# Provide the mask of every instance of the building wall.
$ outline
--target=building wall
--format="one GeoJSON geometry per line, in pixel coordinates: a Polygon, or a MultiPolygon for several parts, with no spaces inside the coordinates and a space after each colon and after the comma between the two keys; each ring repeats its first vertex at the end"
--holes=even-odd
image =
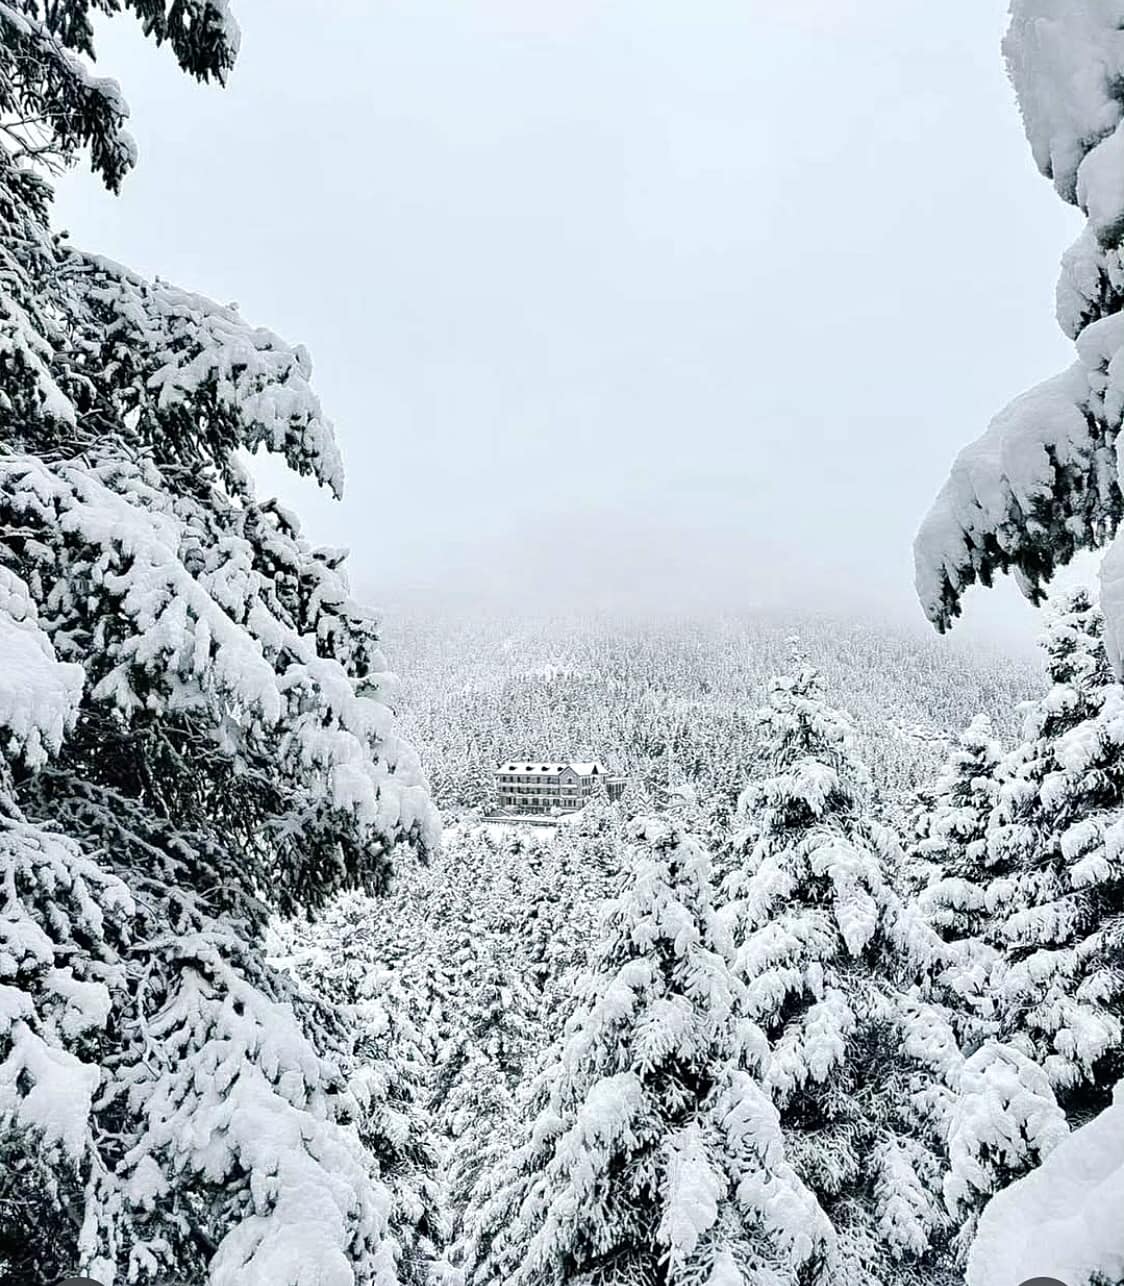
{"type": "Polygon", "coordinates": [[[554,809],[565,811],[578,811],[592,796],[597,782],[605,780],[603,775],[581,777],[571,771],[555,774],[527,774],[496,772],[498,807],[528,813],[547,813],[554,809]]]}

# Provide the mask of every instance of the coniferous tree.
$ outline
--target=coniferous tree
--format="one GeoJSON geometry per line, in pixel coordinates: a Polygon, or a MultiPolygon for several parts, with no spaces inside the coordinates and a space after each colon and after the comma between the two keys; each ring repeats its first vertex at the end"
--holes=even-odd
{"type": "Polygon", "coordinates": [[[756,724],[764,776],[747,787],[739,803],[741,865],[723,883],[738,946],[738,968],[746,989],[748,1015],[766,1032],[772,1051],[764,1081],[779,1108],[787,1155],[832,1222],[836,1241],[824,1280],[860,1284],[929,1280],[944,1266],[948,1223],[940,1198],[941,1136],[950,1092],[941,1079],[956,1042],[938,1013],[898,989],[914,973],[910,927],[890,882],[899,858],[895,837],[872,818],[869,776],[854,752],[852,726],[824,697],[821,676],[798,657],[796,674],[774,682],[756,724]]]}
{"type": "Polygon", "coordinates": [[[945,853],[955,874],[951,882],[936,877],[919,899],[919,908],[939,929],[954,928],[976,967],[957,976],[968,983],[951,1002],[966,1059],[955,1077],[956,1094],[947,1128],[946,1202],[962,1226],[957,1245],[963,1256],[987,1198],[1041,1163],[1069,1130],[1104,1103],[1120,1069],[1123,983],[1119,918],[1124,906],[1124,888],[1112,838],[1124,804],[1124,759],[1116,726],[1122,690],[1113,682],[1102,641],[1103,619],[1087,593],[1079,589],[1061,599],[1043,642],[1051,688],[1027,713],[1024,742],[1004,758],[991,779],[992,807],[982,828],[971,824],[968,845],[945,853]]]}
{"type": "Polygon", "coordinates": [[[502,963],[499,944],[490,944],[477,988],[463,997],[463,1010],[456,1035],[451,1039],[437,1068],[433,1106],[446,1139],[447,1177],[450,1199],[457,1214],[457,1235],[462,1235],[461,1215],[482,1170],[502,1154],[510,1141],[517,1097],[527,1067],[539,1047],[538,1032],[539,1006],[522,978],[518,960],[511,961],[511,948],[504,950],[502,963]]]}
{"type": "Polygon", "coordinates": [[[1124,687],[1112,680],[1102,640],[1103,618],[1082,590],[1063,599],[1045,640],[1051,689],[1028,713],[1024,743],[1009,759],[988,834],[989,856],[996,875],[986,890],[992,941],[1003,957],[994,977],[1000,1036],[1043,1067],[1072,1125],[1106,1106],[1111,1089],[1124,1072],[1124,687]]]}
{"type": "MultiPolygon", "coordinates": [[[[51,233],[45,170],[87,151],[94,169],[115,189],[135,159],[116,82],[90,74],[92,3],[26,1],[0,8],[0,596],[0,1280],[51,1279],[79,1270],[102,1280],[277,1284],[324,1273],[386,1283],[393,1275],[384,1184],[354,1125],[363,1112],[340,1069],[348,1038],[328,1012],[263,962],[261,939],[269,911],[319,905],[343,886],[381,887],[397,844],[432,841],[436,828],[416,757],[394,731],[393,688],[371,618],[350,600],[340,553],[310,547],[285,509],[257,498],[240,456],[261,448],[338,493],[343,479],[332,430],[310,388],[308,354],[206,299],[73,249],[51,233]]],[[[169,45],[184,70],[221,81],[234,60],[239,34],[225,0],[131,1],[150,38],[169,45]]]]}
{"type": "Polygon", "coordinates": [[[359,1107],[356,1122],[359,1134],[378,1166],[378,1174],[390,1191],[393,1203],[389,1220],[395,1271],[402,1286],[425,1286],[442,1257],[452,1230],[439,1180],[439,1142],[428,1111],[433,1070],[426,1058],[422,1034],[414,1021],[412,1000],[400,975],[382,959],[381,942],[374,930],[380,907],[370,898],[346,894],[313,922],[293,921],[276,926],[276,947],[286,968],[310,986],[320,1005],[331,1004],[348,1039],[344,1050],[348,1087],[359,1107]]]}
{"type": "Polygon", "coordinates": [[[471,1283],[627,1283],[631,1286],[706,1283],[710,1286],[796,1282],[802,1268],[824,1254],[829,1231],[820,1209],[786,1162],[775,1110],[758,1081],[766,1051],[759,1031],[736,1015],[742,991],[732,971],[731,945],[712,906],[710,861],[704,849],[669,821],[647,819],[634,824],[629,884],[607,912],[602,943],[578,991],[578,1006],[559,1045],[534,1083],[520,1144],[507,1165],[483,1177],[469,1212],[465,1279],[471,1283]]]}
{"type": "Polygon", "coordinates": [[[920,911],[945,940],[973,939],[979,935],[986,919],[985,890],[991,874],[987,837],[988,826],[999,788],[998,769],[1003,754],[988,717],[980,714],[966,727],[953,748],[919,820],[917,839],[911,852],[907,882],[918,895],[920,911]]]}
{"type": "Polygon", "coordinates": [[[988,829],[1000,786],[1002,753],[987,716],[977,716],[959,737],[915,821],[917,840],[903,869],[901,883],[907,902],[905,916],[917,930],[915,941],[924,942],[926,927],[940,938],[915,957],[915,981],[929,1005],[936,1006],[956,1035],[958,1056],[969,1056],[997,1032],[991,982],[999,954],[987,938],[986,888],[995,873],[988,843],[988,829]]]}

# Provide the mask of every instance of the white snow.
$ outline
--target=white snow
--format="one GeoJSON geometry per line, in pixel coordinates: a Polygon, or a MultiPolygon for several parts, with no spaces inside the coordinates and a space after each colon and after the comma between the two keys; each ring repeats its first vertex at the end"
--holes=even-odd
{"type": "Polygon", "coordinates": [[[1003,47],[1035,160],[1043,174],[1052,177],[1059,194],[1068,201],[1074,198],[1079,166],[1094,143],[1114,131],[1121,118],[1121,103],[1116,89],[1124,64],[1124,0],[1012,0],[1010,28],[1003,47]]]}
{"type": "Polygon", "coordinates": [[[993,1191],[997,1185],[995,1166],[1017,1168],[1027,1150],[1041,1159],[1058,1147],[1068,1134],[1068,1127],[1045,1072],[1031,1060],[1010,1047],[989,1042],[965,1060],[956,1085],[957,1095],[948,1132],[949,1173],[944,1182],[946,1202],[951,1210],[970,1203],[974,1193],[993,1191]]]}
{"type": "Polygon", "coordinates": [[[996,1195],[984,1210],[968,1260],[967,1286],[1015,1286],[1032,1277],[1053,1276],[1069,1286],[1088,1286],[1099,1273],[1109,1282],[1124,1279],[1124,1085],[1117,1086],[1114,1104],[1098,1117],[1057,1145],[1039,1168],[996,1195]]]}
{"type": "Polygon", "coordinates": [[[697,1125],[690,1125],[672,1135],[663,1146],[666,1180],[664,1212],[657,1233],[661,1242],[667,1246],[671,1265],[675,1270],[694,1254],[701,1238],[717,1221],[720,1203],[727,1190],[727,1178],[713,1167],[697,1125]]]}
{"type": "Polygon", "coordinates": [[[79,665],[58,661],[49,639],[38,626],[36,607],[24,583],[7,568],[0,564],[0,738],[32,767],[45,763],[49,753],[57,751],[76,714],[85,676],[79,665]]]}
{"type": "Polygon", "coordinates": [[[43,1147],[49,1149],[59,1144],[67,1160],[78,1163],[86,1150],[93,1097],[101,1080],[100,1068],[83,1062],[66,1050],[49,1045],[21,1020],[12,1026],[7,1054],[0,1066],[0,1122],[11,1120],[37,1135],[43,1147]]]}
{"type": "Polygon", "coordinates": [[[957,601],[965,588],[976,579],[988,542],[994,540],[1000,549],[1011,552],[1017,547],[1023,515],[1051,496],[1057,478],[1052,456],[1094,471],[1093,446],[1083,408],[1089,396],[1088,374],[1080,363],[1020,396],[996,416],[982,437],[961,451],[946,482],[919,531],[914,546],[917,591],[926,612],[936,625],[946,623],[946,600],[950,592],[957,601]]]}

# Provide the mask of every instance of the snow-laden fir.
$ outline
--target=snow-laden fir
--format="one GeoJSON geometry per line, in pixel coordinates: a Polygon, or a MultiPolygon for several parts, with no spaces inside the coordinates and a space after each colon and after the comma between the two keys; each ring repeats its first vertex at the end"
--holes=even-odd
{"type": "Polygon", "coordinates": [[[777,1112],[761,1079],[768,1051],[764,1035],[745,1015],[731,940],[712,903],[713,883],[708,854],[668,820],[650,819],[632,823],[626,885],[605,916],[604,935],[577,987],[578,1004],[558,1048],[549,1052],[529,1091],[525,1125],[514,1151],[480,1187],[467,1214],[466,1282],[560,1283],[575,1280],[704,1282],[724,1286],[746,1281],[796,1281],[801,1265],[824,1253],[832,1230],[812,1195],[786,1160],[777,1112]]]}
{"type": "MultiPolygon", "coordinates": [[[[263,960],[262,934],[269,913],[319,904],[343,886],[379,887],[396,845],[433,843],[437,827],[416,756],[395,730],[392,685],[370,616],[350,601],[340,553],[310,547],[292,514],[255,496],[244,453],[266,449],[336,492],[343,481],[331,427],[310,387],[308,354],[209,300],[74,249],[50,231],[46,169],[86,150],[96,171],[115,189],[135,158],[117,85],[92,75],[88,4],[0,3],[0,254],[0,723],[0,1215],[0,1272],[6,1281],[49,1280],[78,1271],[102,1281],[393,1283],[400,1273],[392,1194],[370,1141],[381,1107],[354,1076],[355,1041],[332,1003],[301,992],[263,960]]],[[[237,27],[222,0],[134,3],[149,37],[169,46],[185,72],[224,78],[237,52],[237,27]]]]}
{"type": "Polygon", "coordinates": [[[747,989],[744,1009],[766,1032],[772,1052],[763,1079],[780,1110],[792,1163],[831,1217],[835,1238],[827,1271],[834,1282],[934,1280],[949,1222],[938,1196],[942,1115],[931,1106],[942,1101],[940,1074],[949,1036],[898,984],[909,980],[914,945],[925,959],[934,948],[923,921],[907,922],[890,880],[900,858],[896,837],[871,814],[868,772],[855,753],[850,722],[826,702],[819,674],[798,656],[793,675],[773,684],[757,725],[764,756],[763,774],[740,797],[732,868],[723,885],[726,913],[739,946],[737,970],[747,989]]]}

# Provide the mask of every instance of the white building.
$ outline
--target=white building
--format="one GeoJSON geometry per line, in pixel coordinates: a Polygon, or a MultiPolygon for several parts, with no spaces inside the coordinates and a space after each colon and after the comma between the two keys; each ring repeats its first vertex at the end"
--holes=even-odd
{"type": "Polygon", "coordinates": [[[514,761],[500,764],[495,771],[497,802],[499,809],[519,814],[542,814],[574,812],[582,808],[603,784],[608,799],[619,798],[625,787],[625,779],[611,776],[601,762],[571,763],[514,761]]]}

